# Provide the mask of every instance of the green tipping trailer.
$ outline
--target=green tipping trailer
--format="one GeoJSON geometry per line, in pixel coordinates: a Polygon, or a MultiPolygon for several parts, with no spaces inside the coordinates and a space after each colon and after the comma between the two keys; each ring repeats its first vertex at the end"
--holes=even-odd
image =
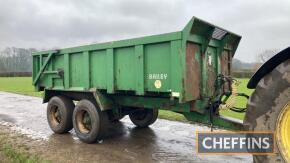
{"type": "Polygon", "coordinates": [[[145,127],[151,124],[157,119],[158,109],[170,110],[182,114],[189,120],[228,128],[237,128],[239,124],[217,115],[217,109],[212,110],[215,100],[220,98],[223,93],[230,90],[230,83],[224,83],[219,76],[229,76],[231,72],[231,62],[240,40],[240,36],[194,17],[193,17],[182,31],[118,41],[109,42],[62,49],[37,52],[33,54],[33,84],[38,91],[44,91],[43,103],[48,102],[47,116],[49,124],[53,131],[57,133],[67,132],[74,127],[78,136],[82,141],[90,143],[101,137],[106,120],[117,120],[128,114],[134,124],[140,127],[145,127]],[[79,101],[76,105],[73,101],[79,101]]]}

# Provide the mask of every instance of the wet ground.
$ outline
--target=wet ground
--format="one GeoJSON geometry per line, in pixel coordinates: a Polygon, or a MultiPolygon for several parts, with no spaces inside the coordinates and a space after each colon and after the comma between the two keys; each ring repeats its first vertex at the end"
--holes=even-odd
{"type": "Polygon", "coordinates": [[[29,144],[34,143],[31,148],[43,148],[40,150],[35,149],[34,152],[42,151],[40,155],[48,159],[60,162],[202,162],[206,163],[211,162],[233,162],[237,163],[242,162],[252,162],[252,158],[250,155],[242,156],[222,156],[224,155],[212,156],[196,155],[196,131],[210,131],[208,127],[195,124],[189,124],[159,119],[149,128],[145,129],[139,129],[134,126],[126,116],[121,122],[112,125],[110,134],[107,138],[95,144],[85,144],[79,141],[72,130],[69,134],[61,135],[53,134],[49,128],[46,119],[46,104],[42,104],[42,98],[26,96],[3,92],[0,92],[0,126],[6,126],[10,129],[31,139],[29,144]]]}

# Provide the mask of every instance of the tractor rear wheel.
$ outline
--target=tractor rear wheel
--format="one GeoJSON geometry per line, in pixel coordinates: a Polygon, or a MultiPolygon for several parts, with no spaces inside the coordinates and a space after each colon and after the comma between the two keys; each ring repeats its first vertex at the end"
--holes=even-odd
{"type": "Polygon", "coordinates": [[[135,109],[129,116],[130,120],[138,127],[142,128],[147,127],[152,124],[157,120],[158,114],[158,109],[135,109]]]}
{"type": "Polygon", "coordinates": [[[275,133],[275,143],[274,145],[276,150],[274,155],[254,155],[253,159],[255,163],[260,162],[264,163],[269,162],[290,162],[290,60],[287,60],[274,69],[272,72],[267,75],[260,81],[250,99],[247,106],[247,110],[244,122],[245,127],[250,131],[271,131],[275,133]]]}

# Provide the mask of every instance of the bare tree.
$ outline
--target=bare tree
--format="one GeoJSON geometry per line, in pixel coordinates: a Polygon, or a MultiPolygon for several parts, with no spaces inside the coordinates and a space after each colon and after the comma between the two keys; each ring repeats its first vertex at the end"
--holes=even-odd
{"type": "Polygon", "coordinates": [[[268,49],[266,50],[265,50],[261,53],[257,55],[257,62],[261,63],[265,63],[267,61],[281,50],[277,49],[268,49]]]}
{"type": "Polygon", "coordinates": [[[0,72],[31,72],[32,68],[32,58],[31,53],[37,50],[33,49],[28,49],[12,47],[8,47],[2,51],[0,51],[0,72]]]}

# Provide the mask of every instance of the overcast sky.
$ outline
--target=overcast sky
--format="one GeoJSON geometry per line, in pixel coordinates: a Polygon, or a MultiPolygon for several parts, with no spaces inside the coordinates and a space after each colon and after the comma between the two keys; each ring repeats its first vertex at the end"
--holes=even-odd
{"type": "Polygon", "coordinates": [[[269,1],[265,0],[197,0],[144,0],[140,1],[136,0],[42,0],[0,0],[0,48],[11,46],[30,48],[46,49],[58,47],[66,47],[99,42],[156,34],[181,30],[192,17],[195,16],[238,34],[242,36],[242,40],[238,49],[235,57],[244,61],[251,62],[256,60],[256,55],[267,49],[277,48],[282,49],[290,46],[290,0],[273,0],[269,1]]]}

